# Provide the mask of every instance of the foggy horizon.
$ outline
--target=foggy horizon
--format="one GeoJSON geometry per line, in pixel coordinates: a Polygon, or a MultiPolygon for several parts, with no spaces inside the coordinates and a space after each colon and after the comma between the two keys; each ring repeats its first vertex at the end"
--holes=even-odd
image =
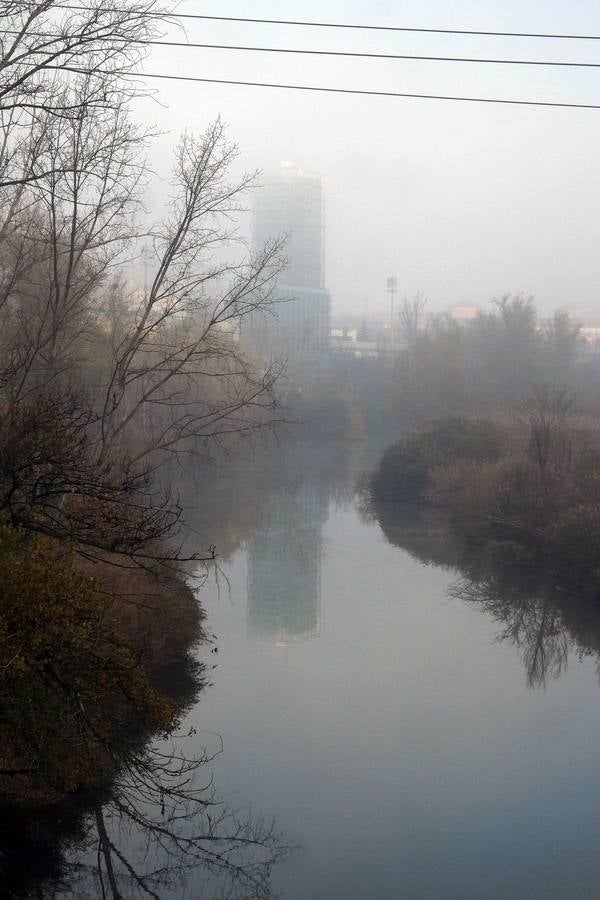
{"type": "MultiPolygon", "coordinates": [[[[385,308],[385,278],[395,273],[401,295],[423,290],[435,312],[465,302],[484,306],[506,293],[533,295],[544,315],[558,308],[580,308],[586,318],[594,317],[600,271],[597,200],[600,178],[596,163],[600,125],[595,110],[501,106],[447,101],[332,95],[272,89],[156,80],[148,83],[161,105],[147,99],[139,107],[140,117],[166,132],[151,157],[158,170],[165,173],[169,149],[184,129],[201,130],[219,114],[229,124],[229,137],[240,145],[240,167],[271,173],[283,160],[323,176],[327,219],[327,281],[335,313],[364,314],[367,300],[371,311],[385,308]]],[[[282,54],[153,47],[145,71],[230,79],[488,97],[592,103],[598,98],[600,71],[394,60],[337,59],[282,54]]],[[[373,32],[183,20],[189,41],[260,46],[522,59],[594,61],[595,42],[373,32]]],[[[600,33],[600,9],[590,2],[566,10],[562,3],[456,3],[450,17],[446,4],[380,3],[366,13],[358,3],[331,2],[325,10],[315,2],[306,4],[300,18],[354,23],[566,33],[600,33]]],[[[254,3],[252,17],[299,18],[292,3],[254,3]]],[[[203,15],[249,15],[246,3],[203,4],[203,15]]],[[[199,12],[195,5],[183,3],[178,12],[199,12]]],[[[186,40],[184,33],[171,28],[170,39],[186,40]]]]}
{"type": "Polygon", "coordinates": [[[600,333],[599,276],[600,3],[486,1],[373,3],[184,0],[169,17],[159,0],[0,0],[0,735],[0,894],[16,900],[441,900],[591,900],[599,894],[598,774],[600,659],[600,333]]]}

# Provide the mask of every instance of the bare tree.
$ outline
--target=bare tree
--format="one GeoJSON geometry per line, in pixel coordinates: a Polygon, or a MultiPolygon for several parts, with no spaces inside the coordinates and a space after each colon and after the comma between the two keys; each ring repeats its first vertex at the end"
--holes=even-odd
{"type": "Polygon", "coordinates": [[[179,509],[152,489],[151,470],[169,455],[179,457],[235,435],[247,435],[276,421],[274,387],[282,365],[265,366],[244,354],[238,340],[241,320],[258,309],[270,309],[275,277],[283,264],[279,240],[252,253],[241,238],[235,222],[256,174],[231,175],[238,152],[217,120],[199,137],[185,134],[177,148],[167,217],[157,225],[140,227],[141,191],[147,179],[146,152],[149,135],[132,124],[128,110],[133,89],[126,79],[160,16],[155,1],[67,8],[48,1],[34,6],[5,3],[7,30],[0,76],[0,115],[4,115],[0,185],[0,306],[4,325],[0,341],[0,401],[8,424],[28,422],[39,430],[40,445],[55,450],[64,429],[75,452],[72,463],[56,454],[45,460],[30,446],[23,467],[9,471],[20,450],[0,470],[0,493],[13,519],[22,525],[74,541],[78,545],[142,556],[145,542],[165,536],[179,517],[179,509]],[[146,247],[149,275],[143,288],[136,262],[146,247]],[[93,523],[100,512],[112,525],[99,541],[93,523]],[[51,410],[61,410],[62,397],[68,409],[64,423],[53,422],[51,410]]]}
{"type": "Polygon", "coordinates": [[[529,439],[529,455],[541,473],[552,473],[563,476],[570,466],[573,454],[573,435],[569,418],[575,398],[573,392],[567,387],[557,387],[546,383],[533,386],[528,396],[516,409],[514,413],[516,419],[527,427],[529,439]]]}
{"type": "Polygon", "coordinates": [[[241,350],[238,339],[241,320],[256,310],[272,305],[275,280],[282,267],[281,242],[275,240],[256,253],[247,252],[232,221],[241,208],[240,199],[253,183],[254,173],[230,181],[232,167],[238,148],[227,140],[222,122],[217,119],[199,139],[184,134],[176,154],[170,215],[152,236],[153,279],[149,287],[138,300],[120,336],[113,333],[111,369],[100,414],[101,430],[101,459],[149,409],[152,413],[144,421],[147,431],[134,458],[137,462],[155,451],[179,453],[190,449],[190,441],[252,431],[260,422],[255,413],[273,408],[273,389],[281,367],[275,364],[262,371],[241,350]],[[222,258],[222,251],[233,243],[242,244],[243,258],[232,262],[222,258]]]}
{"type": "Polygon", "coordinates": [[[47,163],[22,150],[27,146],[27,132],[41,117],[68,118],[91,108],[103,109],[121,101],[124,91],[130,96],[139,90],[127,76],[135,71],[146,51],[148,41],[156,37],[161,26],[168,18],[157,0],[93,0],[89,3],[71,6],[52,0],[25,2],[18,0],[1,0],[0,11],[3,27],[0,36],[0,121],[4,139],[0,147],[0,186],[8,187],[45,178],[52,170],[47,163]],[[77,91],[77,76],[83,72],[90,76],[90,88],[83,98],[77,91]]]}
{"type": "MultiPolygon", "coordinates": [[[[101,294],[107,279],[135,248],[136,232],[134,219],[145,172],[145,133],[131,124],[123,98],[112,107],[91,112],[83,105],[71,119],[44,118],[31,133],[39,161],[49,173],[34,184],[14,191],[28,203],[26,215],[13,213],[13,227],[5,242],[14,245],[12,261],[7,266],[6,284],[1,298],[8,303],[6,336],[12,343],[11,372],[19,368],[18,377],[13,377],[10,391],[13,402],[42,380],[45,384],[64,373],[73,363],[77,351],[97,320],[101,294]]],[[[79,93],[82,100],[90,95],[90,78],[80,78],[79,93]]]]}
{"type": "Polygon", "coordinates": [[[428,300],[420,290],[412,299],[404,298],[398,314],[400,331],[405,341],[408,345],[413,345],[424,326],[424,313],[428,300]]]}

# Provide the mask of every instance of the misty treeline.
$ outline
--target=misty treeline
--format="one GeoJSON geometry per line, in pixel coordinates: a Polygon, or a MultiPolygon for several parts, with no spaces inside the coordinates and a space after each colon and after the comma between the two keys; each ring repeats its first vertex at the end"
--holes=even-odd
{"type": "MultiPolygon", "coordinates": [[[[461,324],[448,315],[428,317],[423,305],[416,307],[414,301],[407,301],[402,310],[406,347],[398,354],[393,367],[394,391],[398,412],[413,421],[443,415],[489,409],[490,405],[503,406],[519,401],[534,384],[547,383],[566,385],[583,390],[592,379],[590,361],[583,358],[579,326],[568,313],[558,311],[550,318],[541,318],[532,298],[519,295],[505,297],[492,303],[474,319],[461,324]]],[[[594,387],[600,383],[596,371],[594,387]]]]}
{"type": "Polygon", "coordinates": [[[257,252],[249,252],[236,229],[243,196],[255,180],[252,173],[235,174],[237,151],[218,120],[201,135],[185,134],[175,146],[169,183],[153,180],[163,195],[164,216],[154,223],[143,205],[152,177],[147,157],[153,134],[132,120],[131,107],[140,91],[132,72],[139,71],[147,41],[158,36],[167,18],[155,2],[96,3],[71,10],[48,0],[40,4],[2,3],[3,28],[0,69],[0,297],[0,402],[3,408],[1,502],[15,523],[115,551],[138,552],[147,537],[153,539],[171,530],[176,512],[168,502],[158,509],[149,487],[148,473],[167,456],[189,454],[232,435],[249,433],[273,420],[277,365],[265,368],[242,353],[237,337],[241,319],[270,304],[273,281],[281,265],[281,244],[276,240],[257,252]],[[86,519],[92,507],[109,512],[97,536],[86,519]]]}
{"type": "Polygon", "coordinates": [[[451,596],[481,606],[502,627],[497,638],[513,642],[521,651],[529,685],[545,687],[549,679],[557,677],[566,666],[569,650],[598,659],[600,646],[600,421],[596,411],[578,409],[572,389],[538,382],[515,404],[468,416],[439,417],[417,425],[387,449],[372,475],[365,481],[361,507],[366,517],[377,519],[389,540],[420,560],[456,570],[461,577],[451,588],[451,596]]]}
{"type": "Polygon", "coordinates": [[[548,320],[540,320],[533,300],[519,296],[496,301],[490,311],[461,326],[446,316],[426,320],[422,303],[405,304],[404,312],[413,325],[406,332],[406,345],[395,358],[387,403],[401,438],[386,450],[365,494],[382,521],[402,510],[428,510],[430,534],[445,535],[446,545],[454,548],[454,565],[473,570],[473,560],[486,560],[493,571],[533,572],[551,582],[572,602],[574,596],[597,599],[600,588],[598,547],[600,543],[600,422],[598,402],[600,387],[600,356],[581,339],[579,325],[561,311],[548,320]]]}
{"type": "MultiPolygon", "coordinates": [[[[180,667],[190,682],[187,701],[203,683],[203,672],[189,656],[194,644],[205,639],[201,611],[179,568],[185,557],[194,566],[207,548],[182,548],[176,538],[181,508],[157,476],[165,461],[187,459],[271,425],[277,416],[274,391],[279,365],[266,367],[243,353],[238,340],[240,320],[258,309],[268,309],[282,260],[279,240],[251,253],[238,233],[236,220],[255,175],[239,171],[237,149],[218,120],[199,135],[187,133],[174,145],[170,179],[158,180],[147,162],[154,134],[132,118],[132,106],[143,95],[137,73],[149,43],[169,24],[168,14],[155,0],[116,0],[67,5],[49,0],[28,3],[2,0],[0,43],[0,439],[0,800],[33,809],[62,802],[69,793],[101,791],[103,802],[119,803],[119,779],[129,778],[128,798],[136,788],[141,803],[170,810],[155,832],[181,850],[174,827],[186,802],[206,811],[215,800],[192,790],[196,762],[176,758],[174,776],[163,783],[167,761],[147,748],[151,736],[176,732],[184,703],[165,686],[164,668],[180,667]],[[143,203],[151,185],[163,211],[156,222],[143,203]]],[[[273,831],[239,823],[228,833],[224,818],[208,818],[185,844],[200,859],[267,896],[269,867],[277,851],[273,831]],[[262,863],[243,859],[245,849],[260,846],[262,863]],[[210,847],[230,847],[219,860],[210,847]]],[[[98,870],[103,892],[120,898],[123,878],[141,895],[157,896],[125,868],[117,886],[108,856],[98,870]]],[[[0,844],[0,877],[4,884],[11,862],[0,844]]]]}
{"type": "Polygon", "coordinates": [[[356,358],[347,353],[332,353],[315,402],[317,409],[329,400],[324,432],[329,434],[339,421],[339,429],[349,434],[394,437],[407,427],[439,416],[472,414],[506,408],[522,399],[534,385],[551,384],[570,387],[576,391],[578,403],[593,410],[600,387],[600,356],[593,353],[581,338],[579,324],[566,312],[558,311],[548,318],[540,316],[534,299],[520,295],[509,296],[493,301],[473,319],[460,321],[447,314],[431,314],[424,294],[420,293],[401,304],[395,319],[395,334],[399,347],[395,350],[384,344],[377,356],[356,358]],[[343,423],[343,410],[354,422],[343,423]]]}

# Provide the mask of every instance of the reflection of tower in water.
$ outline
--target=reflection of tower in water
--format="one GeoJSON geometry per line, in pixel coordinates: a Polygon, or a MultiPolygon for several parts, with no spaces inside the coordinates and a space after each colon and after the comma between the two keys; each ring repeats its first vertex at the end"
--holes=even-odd
{"type": "Polygon", "coordinates": [[[309,639],[319,634],[320,624],[322,541],[322,530],[328,516],[328,498],[317,486],[304,484],[296,493],[277,493],[272,496],[267,509],[265,526],[251,538],[248,545],[248,627],[250,634],[282,644],[309,639]]]}

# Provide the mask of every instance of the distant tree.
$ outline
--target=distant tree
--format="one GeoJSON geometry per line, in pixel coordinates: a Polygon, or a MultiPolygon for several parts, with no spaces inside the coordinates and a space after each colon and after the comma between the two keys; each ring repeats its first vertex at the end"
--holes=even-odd
{"type": "Polygon", "coordinates": [[[402,302],[398,315],[400,333],[405,342],[409,345],[414,343],[424,328],[424,314],[428,301],[423,292],[419,292],[411,299],[405,297],[402,302]]]}
{"type": "Polygon", "coordinates": [[[515,401],[527,390],[532,382],[538,380],[542,374],[542,363],[541,359],[542,339],[538,325],[537,312],[533,298],[521,295],[513,296],[507,295],[493,302],[494,312],[479,315],[474,324],[470,339],[470,351],[474,381],[480,385],[487,394],[508,401],[515,401]]]}
{"type": "Polygon", "coordinates": [[[544,321],[542,328],[545,348],[546,366],[546,378],[563,384],[572,374],[573,368],[576,363],[581,340],[581,325],[577,322],[566,312],[557,310],[551,319],[544,321]]]}
{"type": "Polygon", "coordinates": [[[575,398],[573,392],[567,387],[557,387],[551,384],[545,383],[533,386],[529,394],[516,408],[514,414],[517,421],[526,426],[528,433],[530,458],[542,473],[552,474],[553,478],[564,476],[570,467],[573,455],[573,437],[570,418],[575,398]]]}
{"type": "Polygon", "coordinates": [[[466,339],[462,329],[450,318],[441,316],[432,319],[426,332],[421,332],[416,339],[399,353],[394,363],[393,373],[396,392],[397,415],[413,422],[427,418],[459,412],[464,404],[467,374],[465,347],[466,339]]]}

